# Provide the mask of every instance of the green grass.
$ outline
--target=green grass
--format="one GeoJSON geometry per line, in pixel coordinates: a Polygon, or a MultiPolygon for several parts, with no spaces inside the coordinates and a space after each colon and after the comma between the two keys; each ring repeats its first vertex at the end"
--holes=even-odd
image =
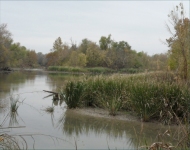
{"type": "Polygon", "coordinates": [[[55,71],[68,72],[87,72],[87,70],[83,68],[75,67],[70,67],[56,66],[49,66],[48,69],[50,71],[55,71]]]}
{"type": "Polygon", "coordinates": [[[180,82],[175,80],[175,75],[171,73],[156,72],[147,74],[145,73],[134,75],[120,75],[118,74],[106,76],[107,75],[101,75],[97,76],[87,77],[82,80],[74,82],[68,82],[64,91],[66,98],[66,102],[69,108],[74,108],[79,106],[88,107],[99,107],[108,110],[110,115],[116,115],[119,110],[131,111],[138,115],[143,121],[149,121],[155,119],[163,123],[168,124],[177,122],[178,119],[185,121],[189,112],[189,108],[188,101],[190,99],[190,95],[189,84],[185,82],[181,81],[180,82]]]}
{"type": "Polygon", "coordinates": [[[140,71],[140,69],[130,68],[127,69],[125,68],[117,70],[112,69],[104,67],[100,67],[84,68],[79,67],[63,66],[49,66],[48,69],[50,71],[54,71],[69,72],[74,72],[74,73],[78,72],[87,73],[85,72],[92,73],[102,74],[109,73],[117,73],[115,72],[126,73],[131,74],[140,73],[144,71],[144,70],[141,69],[140,71]]]}
{"type": "Polygon", "coordinates": [[[62,95],[63,99],[64,97],[65,102],[67,105],[69,109],[78,107],[79,105],[80,100],[82,96],[83,88],[83,83],[79,81],[77,82],[70,81],[72,82],[68,82],[64,90],[60,95],[62,95]]]}
{"type": "Polygon", "coordinates": [[[102,67],[86,68],[74,67],[58,66],[49,66],[48,69],[50,71],[59,71],[64,72],[79,73],[88,73],[86,72],[91,73],[112,73],[117,71],[108,68],[102,67]]]}

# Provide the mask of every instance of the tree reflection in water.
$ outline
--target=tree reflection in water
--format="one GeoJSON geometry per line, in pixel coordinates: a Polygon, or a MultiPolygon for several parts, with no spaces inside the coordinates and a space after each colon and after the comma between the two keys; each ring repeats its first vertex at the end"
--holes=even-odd
{"type": "MultiPolygon", "coordinates": [[[[60,130],[61,128],[64,135],[65,134],[68,136],[79,136],[82,134],[90,135],[93,131],[97,136],[102,134],[106,134],[108,138],[114,138],[114,139],[118,138],[120,139],[127,135],[126,134],[126,128],[124,124],[120,124],[120,122],[113,120],[107,120],[104,118],[98,118],[82,115],[72,112],[72,110],[68,110],[60,116],[57,126],[60,130]]],[[[129,140],[125,142],[132,142],[132,139],[129,135],[126,139],[127,140],[129,140]]]]}
{"type": "Polygon", "coordinates": [[[141,145],[141,146],[145,144],[145,140],[147,144],[151,144],[156,138],[158,134],[164,132],[167,128],[161,125],[155,125],[155,127],[152,126],[153,124],[142,123],[130,121],[132,122],[130,122],[119,120],[110,119],[93,117],[91,116],[83,115],[71,110],[66,110],[66,112],[61,115],[58,121],[57,127],[62,130],[63,134],[65,134],[68,136],[74,136],[78,137],[83,134],[89,135],[93,132],[97,135],[106,134],[108,138],[120,139],[125,138],[127,142],[133,144],[137,146],[141,145]],[[150,127],[151,125],[151,130],[150,131],[150,127]]]}

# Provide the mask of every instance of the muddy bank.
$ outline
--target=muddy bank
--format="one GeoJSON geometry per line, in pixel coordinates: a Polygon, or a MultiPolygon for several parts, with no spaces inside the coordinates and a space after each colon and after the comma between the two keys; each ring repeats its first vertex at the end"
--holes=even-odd
{"type": "Polygon", "coordinates": [[[95,117],[106,118],[119,120],[130,121],[134,121],[138,122],[136,121],[140,122],[141,120],[136,116],[129,113],[131,112],[125,112],[119,111],[117,115],[115,116],[113,116],[109,115],[108,111],[105,110],[100,108],[77,108],[75,109],[71,109],[71,111],[81,114],[95,117]]]}

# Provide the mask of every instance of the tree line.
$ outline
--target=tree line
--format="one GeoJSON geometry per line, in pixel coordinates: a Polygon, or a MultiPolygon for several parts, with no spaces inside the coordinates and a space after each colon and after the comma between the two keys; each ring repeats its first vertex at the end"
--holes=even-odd
{"type": "Polygon", "coordinates": [[[165,69],[167,60],[167,54],[158,54],[151,56],[144,52],[138,52],[132,49],[128,42],[124,41],[118,41],[118,42],[111,39],[111,35],[106,36],[101,36],[98,44],[86,38],[82,40],[82,41],[78,46],[74,43],[71,40],[71,44],[70,46],[67,44],[62,42],[62,41],[61,37],[58,37],[55,41],[53,45],[53,50],[52,48],[51,52],[46,55],[47,62],[47,66],[62,66],[83,67],[105,67],[118,70],[119,69],[131,69],[129,68],[138,69],[149,69],[151,70],[156,68],[157,70],[165,69]]]}
{"type": "Polygon", "coordinates": [[[87,38],[84,38],[79,45],[78,45],[71,40],[71,44],[63,43],[61,36],[54,40],[53,46],[49,53],[45,54],[37,53],[33,50],[28,49],[24,46],[19,43],[14,43],[10,31],[8,31],[6,24],[0,24],[0,67],[8,66],[13,67],[33,67],[46,66],[44,67],[53,66],[60,66],[83,67],[105,67],[117,70],[122,69],[161,70],[173,70],[185,79],[187,79],[190,68],[190,49],[189,45],[190,41],[190,22],[189,18],[185,17],[183,3],[178,4],[180,5],[175,7],[168,16],[171,26],[167,24],[167,28],[170,34],[171,32],[171,37],[167,39],[165,43],[168,47],[168,51],[164,54],[156,54],[151,56],[146,53],[142,51],[138,52],[131,47],[127,41],[115,41],[111,38],[111,34],[107,36],[101,36],[98,43],[92,41],[87,38]]]}
{"type": "Polygon", "coordinates": [[[43,65],[43,63],[41,61],[41,57],[46,58],[44,57],[46,56],[41,53],[36,53],[35,50],[32,50],[28,49],[24,46],[23,46],[19,43],[14,43],[12,38],[12,34],[10,32],[7,28],[7,24],[1,24],[0,27],[0,68],[7,67],[21,67],[19,68],[28,67],[38,67],[39,65],[43,65]]]}
{"type": "Polygon", "coordinates": [[[98,44],[86,38],[82,40],[82,42],[78,45],[71,41],[71,44],[63,43],[61,38],[59,37],[56,39],[50,52],[46,54],[42,54],[41,52],[37,53],[33,50],[28,49],[24,46],[19,43],[14,43],[12,38],[12,34],[10,32],[7,28],[7,24],[1,24],[0,27],[0,68],[5,67],[18,67],[22,68],[29,67],[31,68],[43,66],[45,67],[52,66],[61,66],[84,67],[105,67],[113,69],[127,69],[131,68],[136,69],[156,69],[160,70],[165,68],[165,66],[167,59],[167,54],[158,54],[151,56],[144,52],[138,52],[132,49],[130,45],[125,41],[121,41],[117,42],[111,39],[111,35],[105,36],[101,36],[98,44]]]}

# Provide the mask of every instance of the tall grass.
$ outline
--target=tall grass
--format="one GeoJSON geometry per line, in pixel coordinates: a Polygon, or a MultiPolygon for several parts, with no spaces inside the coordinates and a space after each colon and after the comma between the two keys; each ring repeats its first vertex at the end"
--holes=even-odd
{"type": "Polygon", "coordinates": [[[15,98],[11,96],[10,99],[10,104],[11,102],[10,107],[10,111],[13,112],[17,112],[17,110],[19,107],[20,103],[19,102],[19,98],[17,98],[19,97],[15,98]]]}
{"type": "Polygon", "coordinates": [[[67,98],[66,102],[68,106],[74,108],[80,105],[87,106],[94,106],[106,109],[108,110],[110,115],[116,115],[118,111],[122,109],[128,111],[132,111],[138,115],[143,121],[148,121],[154,119],[161,121],[163,123],[168,124],[177,122],[176,116],[182,120],[185,121],[190,111],[189,105],[187,105],[190,98],[190,92],[188,83],[183,82],[179,82],[175,80],[175,76],[173,74],[165,73],[160,72],[160,73],[141,74],[135,75],[119,75],[119,74],[107,76],[102,75],[91,77],[86,78],[80,81],[72,82],[67,83],[66,87],[64,90],[67,98]],[[74,105],[69,103],[76,103],[74,105]]]}
{"type": "Polygon", "coordinates": [[[72,82],[68,82],[63,92],[62,94],[61,92],[61,94],[64,99],[66,104],[67,104],[68,108],[75,108],[79,106],[79,103],[82,95],[83,89],[83,84],[82,82],[78,82],[70,81],[72,82]]]}

